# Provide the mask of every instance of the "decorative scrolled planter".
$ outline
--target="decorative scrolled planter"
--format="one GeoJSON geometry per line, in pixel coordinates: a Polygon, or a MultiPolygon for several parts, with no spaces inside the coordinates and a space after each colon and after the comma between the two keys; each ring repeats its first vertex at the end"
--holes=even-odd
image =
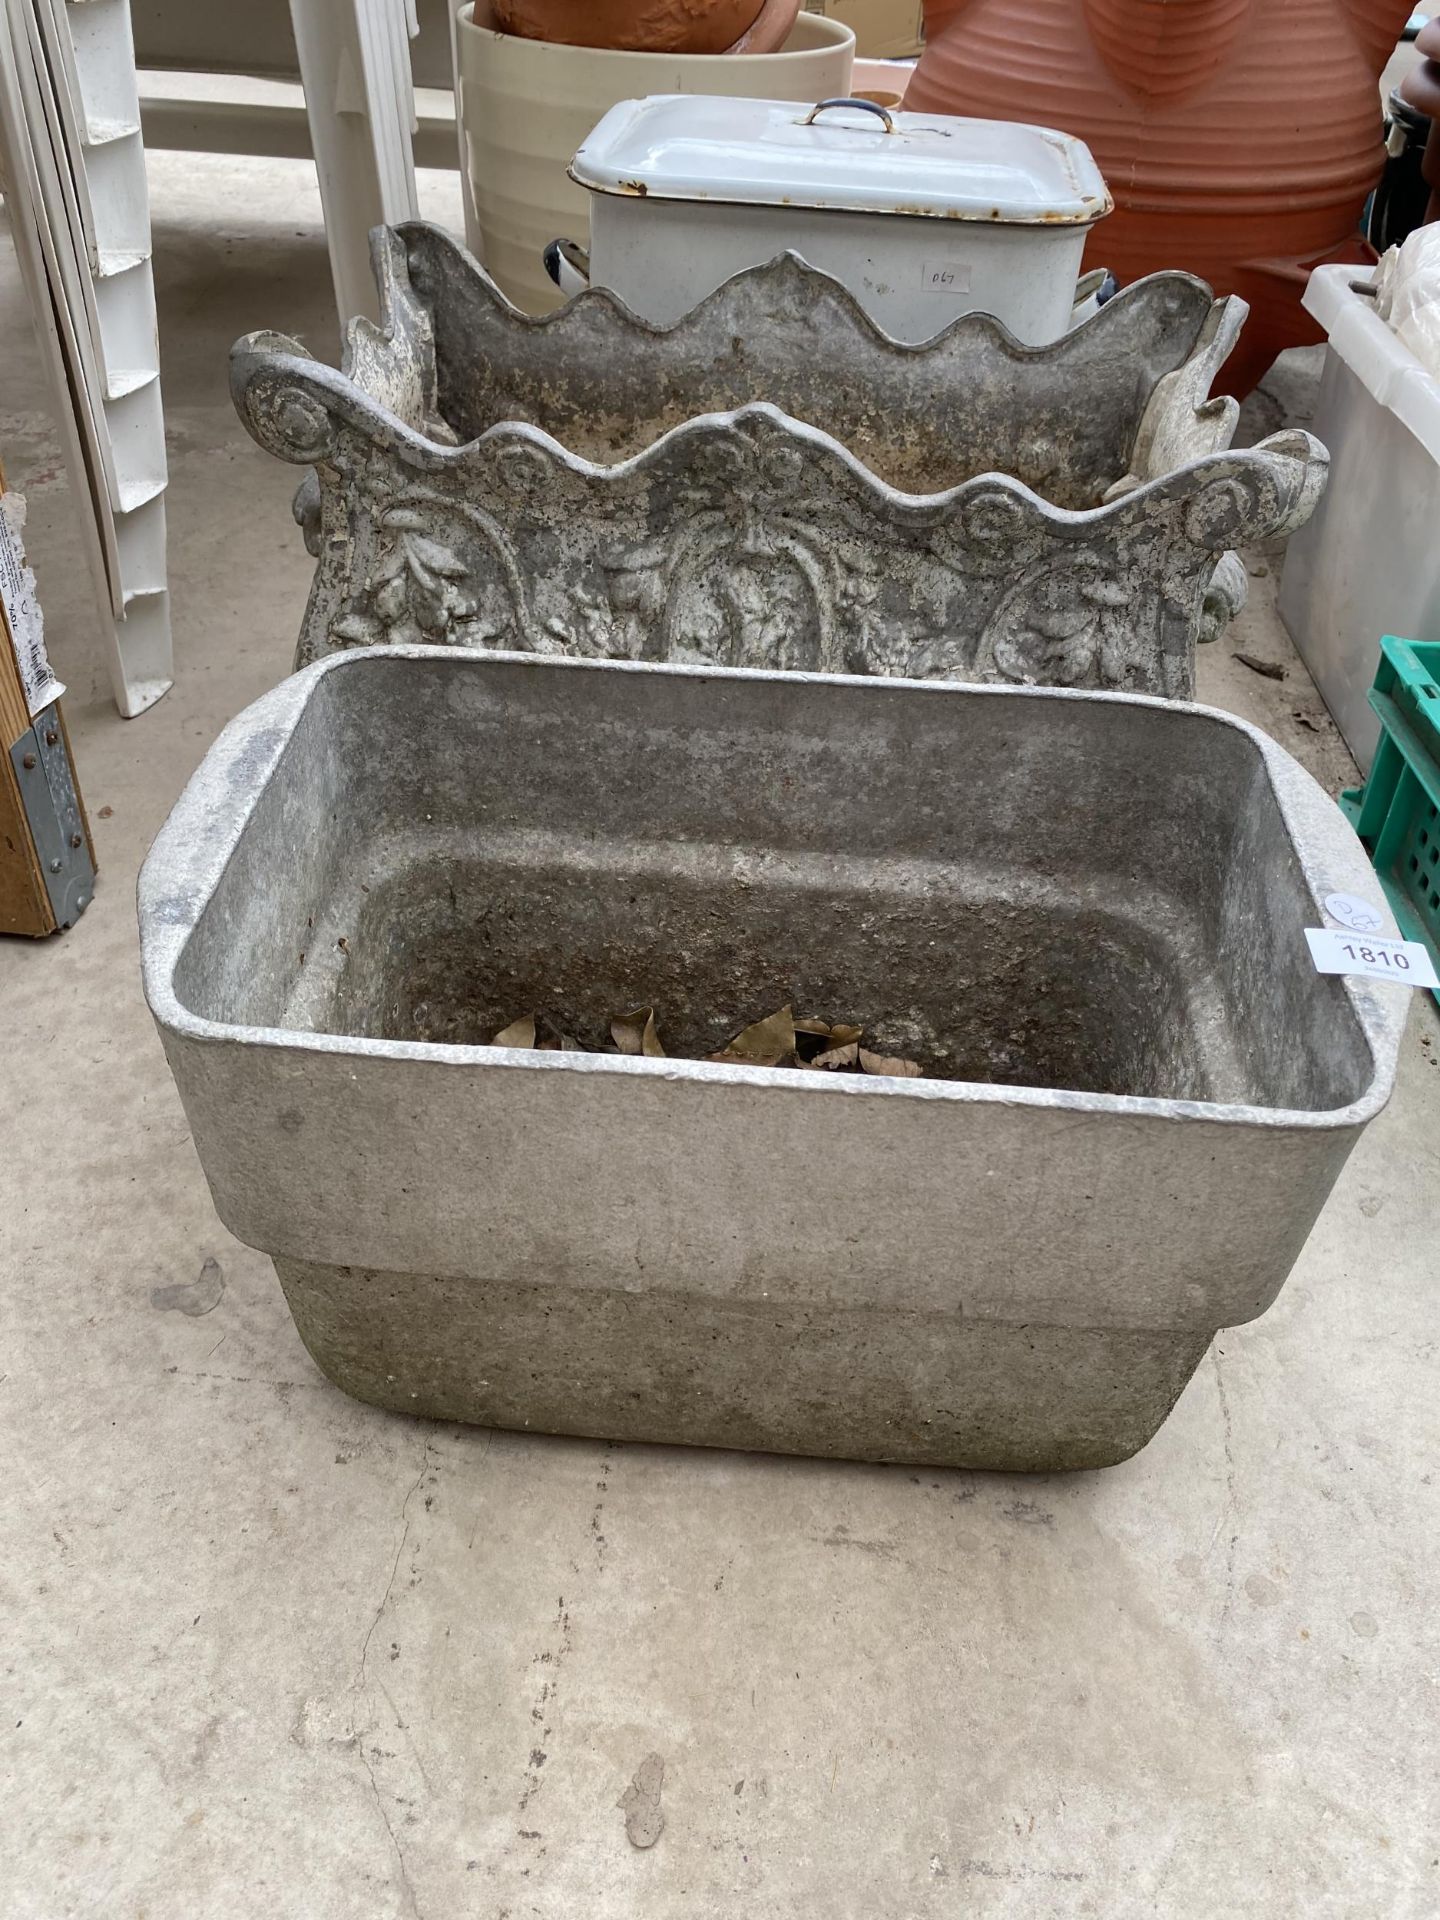
{"type": "Polygon", "coordinates": [[[600,288],[539,319],[517,312],[457,242],[417,222],[374,236],[384,323],[352,322],[339,373],[276,333],[248,335],[231,355],[235,403],[256,440],[283,459],[314,467],[296,509],[319,565],[295,664],[358,644],[427,642],[610,658],[1041,684],[1193,697],[1195,648],[1244,604],[1244,573],[1231,548],[1288,533],[1307,519],[1325,482],[1325,449],[1301,431],[1232,450],[1236,403],[1207,396],[1247,312],[1186,275],[1161,274],[1129,287],[1071,335],[1044,347],[1024,347],[987,315],[966,315],[926,346],[900,346],[879,332],[842,286],[790,255],[735,277],[673,327],[657,330],[600,288]]]}

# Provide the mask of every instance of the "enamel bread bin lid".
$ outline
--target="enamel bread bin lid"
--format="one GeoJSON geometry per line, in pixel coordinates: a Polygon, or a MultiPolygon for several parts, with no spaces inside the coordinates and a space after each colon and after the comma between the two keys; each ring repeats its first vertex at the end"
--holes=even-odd
{"type": "Polygon", "coordinates": [[[812,108],[762,99],[654,95],[617,104],[604,116],[575,155],[570,175],[590,190],[611,195],[897,214],[1010,225],[1087,225],[1112,210],[1104,180],[1084,142],[1058,131],[1022,124],[887,110],[861,101],[823,102],[812,108]]]}

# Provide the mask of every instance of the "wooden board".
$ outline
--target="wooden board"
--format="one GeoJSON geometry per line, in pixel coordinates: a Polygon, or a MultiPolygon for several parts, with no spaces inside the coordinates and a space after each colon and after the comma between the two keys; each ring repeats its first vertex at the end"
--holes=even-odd
{"type": "MultiPolygon", "coordinates": [[[[41,937],[58,930],[11,757],[11,748],[34,734],[19,668],[3,604],[0,600],[0,933],[41,937]]],[[[87,843],[91,837],[81,798],[80,805],[87,843]]],[[[68,756],[69,744],[62,714],[60,727],[68,756]]],[[[0,470],[0,493],[4,492],[4,475],[0,470]]]]}
{"type": "Polygon", "coordinates": [[[41,937],[57,929],[10,756],[10,748],[31,730],[5,616],[0,608],[0,747],[0,932],[41,937]]]}

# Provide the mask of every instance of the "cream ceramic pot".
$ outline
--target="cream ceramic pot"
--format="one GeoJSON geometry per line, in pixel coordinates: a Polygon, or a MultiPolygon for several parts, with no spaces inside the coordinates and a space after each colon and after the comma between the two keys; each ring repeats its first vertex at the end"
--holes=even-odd
{"type": "Polygon", "coordinates": [[[606,114],[574,156],[570,177],[591,191],[590,282],[614,289],[640,316],[669,325],[735,273],[790,249],[844,283],[887,334],[906,342],[926,341],[966,311],[993,312],[1020,340],[1037,345],[1057,338],[1069,327],[1087,231],[1112,207],[1104,182],[1085,144],[1054,129],[888,110],[861,100],[825,100],[805,110],[782,100],[661,97],[621,102],[606,114]]]}
{"type": "Polygon", "coordinates": [[[771,54],[713,55],[653,54],[546,43],[498,31],[488,0],[461,8],[455,21],[460,115],[464,131],[469,189],[467,240],[507,296],[528,312],[541,312],[559,305],[562,298],[541,264],[544,248],[559,234],[582,240],[590,197],[566,175],[576,149],[614,102],[645,94],[762,94],[804,103],[849,88],[856,36],[844,22],[805,12],[800,15],[782,49],[771,54]]]}

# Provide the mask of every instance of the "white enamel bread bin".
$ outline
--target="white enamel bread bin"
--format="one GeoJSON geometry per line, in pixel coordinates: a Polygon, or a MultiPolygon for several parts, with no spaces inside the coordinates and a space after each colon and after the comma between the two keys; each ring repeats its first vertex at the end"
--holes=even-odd
{"type": "Polygon", "coordinates": [[[635,312],[659,325],[670,324],[736,272],[791,249],[847,285],[883,330],[901,341],[923,342],[966,311],[992,312],[1022,341],[1039,345],[1069,328],[1086,235],[1113,204],[1088,148],[1070,135],[1034,126],[887,110],[863,100],[823,101],[812,107],[771,100],[655,96],[619,103],[604,116],[573,158],[571,176],[592,192],[589,281],[613,289],[635,312]]]}

